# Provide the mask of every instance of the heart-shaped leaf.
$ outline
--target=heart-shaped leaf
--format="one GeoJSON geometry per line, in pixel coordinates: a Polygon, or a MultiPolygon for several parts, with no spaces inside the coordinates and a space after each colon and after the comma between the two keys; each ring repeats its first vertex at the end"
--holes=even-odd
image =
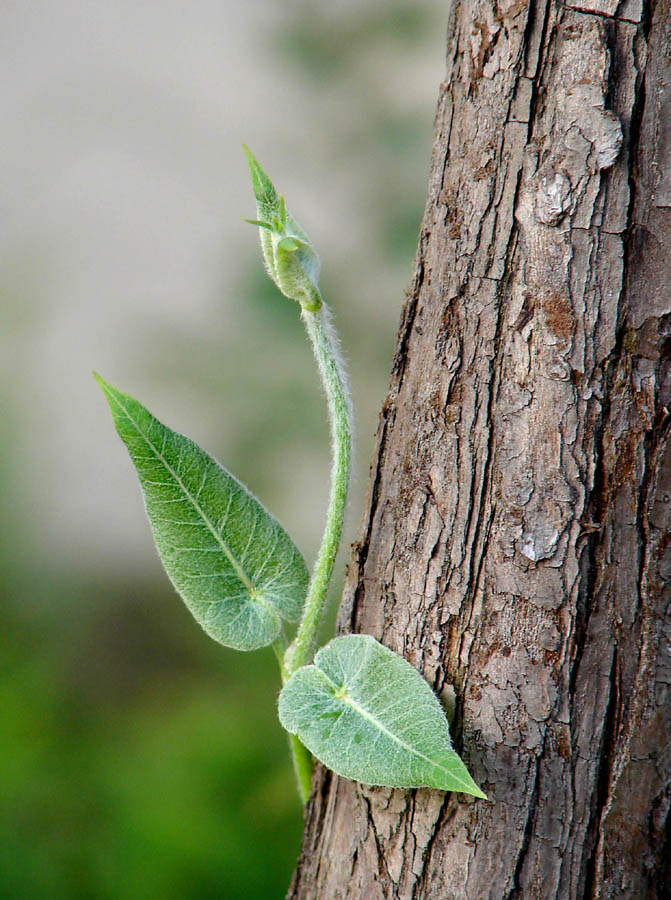
{"type": "Polygon", "coordinates": [[[446,716],[437,698],[421,675],[405,660],[367,635],[348,635],[335,638],[317,653],[313,664],[298,669],[283,688],[279,701],[279,715],[283,726],[298,737],[317,758],[336,773],[366,784],[405,788],[427,786],[487,798],[474,782],[458,755],[452,748],[446,716]]]}
{"type": "Polygon", "coordinates": [[[133,398],[119,391],[95,375],[110,405],[116,429],[127,447],[139,477],[155,541],[167,574],[196,620],[210,636],[223,645],[241,650],[252,650],[272,643],[279,635],[282,618],[292,622],[299,620],[307,591],[309,576],[303,557],[277,521],[242,484],[192,441],[162,424],[133,398]]]}

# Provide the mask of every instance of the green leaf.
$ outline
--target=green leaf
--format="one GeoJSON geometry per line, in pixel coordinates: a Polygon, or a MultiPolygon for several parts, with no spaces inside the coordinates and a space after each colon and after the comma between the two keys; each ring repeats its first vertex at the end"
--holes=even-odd
{"type": "Polygon", "coordinates": [[[281,210],[281,201],[270,179],[247,146],[243,143],[243,149],[247,158],[254,194],[260,209],[264,215],[264,221],[268,221],[272,216],[281,210]]]}
{"type": "Polygon", "coordinates": [[[313,664],[298,669],[281,691],[279,703],[280,722],[289,732],[295,734],[318,759],[338,774],[367,784],[406,788],[424,786],[466,793],[486,799],[471,777],[457,753],[452,749],[447,720],[439,701],[427,683],[407,661],[367,635],[349,635],[335,638],[317,653],[313,664]]]}
{"type": "Polygon", "coordinates": [[[154,538],[166,572],[196,620],[210,636],[223,645],[241,650],[250,650],[271,644],[279,636],[282,618],[294,623],[300,618],[307,591],[309,576],[304,560],[287,533],[247,489],[195,443],[159,422],[136,400],[112,387],[94,373],[109,403],[116,428],[127,447],[139,477],[154,538]]]}

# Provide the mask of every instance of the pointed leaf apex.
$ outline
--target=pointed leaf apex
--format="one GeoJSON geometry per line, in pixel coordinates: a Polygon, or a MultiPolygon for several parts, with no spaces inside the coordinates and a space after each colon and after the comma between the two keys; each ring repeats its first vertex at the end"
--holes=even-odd
{"type": "Polygon", "coordinates": [[[242,217],[243,221],[255,226],[261,227],[271,231],[274,230],[272,226],[266,222],[256,219],[251,219],[246,217],[242,217]]]}
{"type": "Polygon", "coordinates": [[[281,620],[299,620],[309,581],[308,569],[290,537],[247,489],[192,441],[162,424],[137,401],[97,377],[108,402],[117,431],[127,448],[139,477],[158,552],[171,581],[193,615],[206,632],[224,646],[246,651],[274,643],[281,629],[281,620]]]}
{"type": "Polygon", "coordinates": [[[106,381],[96,370],[92,370],[92,374],[95,380],[104,393],[107,394],[111,386],[106,381]]]}
{"type": "Polygon", "coordinates": [[[273,206],[279,202],[278,196],[272,183],[265,171],[264,171],[247,145],[242,144],[247,159],[253,190],[258,203],[265,206],[269,205],[273,206]]]}

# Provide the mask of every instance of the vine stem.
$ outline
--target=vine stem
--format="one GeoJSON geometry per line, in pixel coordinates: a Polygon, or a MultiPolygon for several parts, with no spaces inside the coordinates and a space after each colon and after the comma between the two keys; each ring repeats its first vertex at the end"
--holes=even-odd
{"type": "MultiPolygon", "coordinates": [[[[281,659],[276,648],[284,683],[300,667],[310,662],[323,612],[342,533],[350,477],[352,430],[352,412],[346,377],[339,353],[337,337],[331,322],[330,309],[323,303],[316,311],[302,307],[302,316],[317,362],[323,387],[327,398],[332,446],[332,464],[330,493],[325,528],[309,587],[302,619],[293,642],[281,659]]],[[[294,734],[289,736],[299,793],[304,804],[310,795],[313,761],[311,754],[294,734]]]]}
{"type": "Polygon", "coordinates": [[[324,533],[308,590],[303,616],[295,638],[284,659],[289,677],[300,667],[310,662],[341,538],[350,477],[352,419],[350,399],[343,365],[340,358],[337,339],[327,305],[323,303],[315,312],[302,307],[302,316],[317,362],[328,405],[332,446],[332,462],[330,494],[324,533]]]}
{"type": "MultiPolygon", "coordinates": [[[[303,804],[307,803],[310,794],[313,765],[312,756],[296,735],[288,734],[289,742],[299,795],[303,804]]],[[[285,658],[287,646],[283,633],[279,639],[272,644],[272,648],[278,660],[283,686],[289,677],[286,667],[285,658]]]]}
{"type": "Polygon", "coordinates": [[[290,734],[289,739],[299,795],[303,804],[306,804],[310,796],[313,765],[313,760],[312,756],[296,735],[290,734]]]}
{"type": "MultiPolygon", "coordinates": [[[[284,296],[300,304],[302,318],[312,345],[328,405],[332,450],[331,484],[325,529],[308,589],[302,618],[293,641],[289,647],[280,639],[273,647],[279,662],[283,686],[298,669],[311,661],[313,651],[341,538],[350,476],[352,419],[351,406],[345,373],[339,354],[337,337],[331,322],[330,311],[322,299],[318,286],[319,258],[309,238],[287,209],[283,197],[277,193],[271,181],[249,149],[244,145],[257,207],[257,220],[247,220],[259,228],[263,256],[268,274],[284,296]]],[[[290,740],[299,790],[303,802],[307,801],[310,791],[313,761],[309,752],[294,734],[290,740]]]]}

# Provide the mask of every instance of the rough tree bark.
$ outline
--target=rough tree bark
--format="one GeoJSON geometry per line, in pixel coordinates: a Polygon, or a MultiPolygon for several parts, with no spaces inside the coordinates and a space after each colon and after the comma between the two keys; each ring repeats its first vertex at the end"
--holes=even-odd
{"type": "Polygon", "coordinates": [[[428,199],[414,275],[401,323],[389,394],[382,412],[362,534],[351,564],[339,622],[340,631],[369,632],[417,666],[439,693],[452,684],[457,700],[456,743],[492,802],[433,792],[367,788],[317,768],[301,857],[290,894],[294,900],[572,898],[671,898],[671,724],[671,0],[455,0],[449,20],[447,78],[441,89],[428,199]]]}

